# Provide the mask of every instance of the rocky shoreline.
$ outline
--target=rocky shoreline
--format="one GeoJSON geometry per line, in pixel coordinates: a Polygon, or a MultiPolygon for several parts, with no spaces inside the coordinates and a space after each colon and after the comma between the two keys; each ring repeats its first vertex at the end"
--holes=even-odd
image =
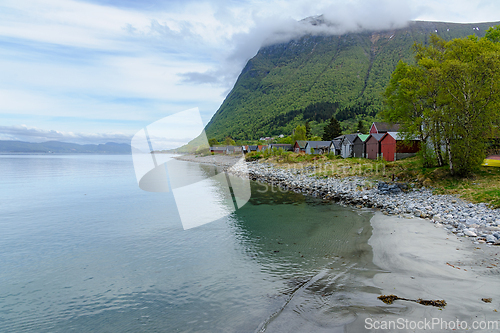
{"type": "MultiPolygon", "coordinates": [[[[476,243],[485,243],[500,245],[500,210],[487,207],[485,203],[477,204],[469,203],[450,195],[433,195],[431,189],[423,188],[412,188],[406,184],[388,184],[384,182],[372,183],[361,177],[333,178],[322,178],[314,177],[314,167],[308,167],[304,169],[292,169],[288,170],[277,168],[270,164],[255,162],[246,162],[250,179],[262,182],[288,190],[359,208],[373,208],[380,209],[385,215],[394,215],[404,218],[412,218],[417,217],[426,219],[456,236],[469,238],[476,243]]],[[[237,164],[228,170],[231,174],[243,175],[244,169],[237,164]]]]}
{"type": "Polygon", "coordinates": [[[443,227],[448,233],[452,233],[459,237],[465,237],[471,239],[475,244],[484,243],[500,245],[500,209],[490,209],[485,203],[473,204],[449,195],[433,195],[431,189],[425,188],[412,188],[406,184],[375,182],[369,181],[363,177],[329,178],[319,178],[314,176],[316,168],[312,166],[303,168],[289,169],[278,168],[268,163],[257,162],[236,163],[239,159],[231,156],[217,156],[195,157],[191,155],[179,157],[178,159],[195,162],[213,164],[221,166],[231,174],[248,177],[252,180],[263,182],[282,189],[292,191],[359,208],[370,208],[379,209],[382,213],[410,219],[416,217],[426,219],[433,223],[438,227],[443,227]]]}

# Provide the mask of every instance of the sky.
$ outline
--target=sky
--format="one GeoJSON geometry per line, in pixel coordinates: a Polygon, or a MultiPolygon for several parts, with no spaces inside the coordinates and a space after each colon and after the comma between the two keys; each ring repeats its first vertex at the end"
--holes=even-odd
{"type": "Polygon", "coordinates": [[[500,21],[500,1],[426,0],[411,1],[401,0],[233,0],[26,0],[1,0],[0,5],[0,140],[17,140],[33,142],[52,140],[79,143],[129,142],[133,135],[149,124],[174,113],[198,107],[204,124],[208,123],[229,92],[247,61],[255,55],[261,46],[286,41],[309,33],[338,34],[361,29],[379,29],[401,27],[411,20],[440,21],[463,23],[500,21]],[[315,27],[300,21],[305,18],[322,14],[335,24],[335,28],[315,27]]]}

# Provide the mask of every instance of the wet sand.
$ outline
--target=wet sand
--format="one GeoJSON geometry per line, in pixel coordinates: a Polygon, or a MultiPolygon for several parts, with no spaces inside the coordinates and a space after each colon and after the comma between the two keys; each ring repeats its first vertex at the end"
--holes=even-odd
{"type": "Polygon", "coordinates": [[[383,295],[395,294],[400,297],[412,299],[444,300],[448,303],[443,309],[400,300],[396,300],[393,304],[387,305],[378,300],[382,311],[378,314],[361,314],[356,321],[349,326],[349,331],[360,332],[370,328],[375,331],[376,326],[393,321],[401,324],[400,328],[385,330],[406,332],[422,331],[426,322],[437,322],[429,331],[439,331],[445,327],[441,320],[446,323],[464,321],[468,326],[468,331],[497,332],[496,326],[491,330],[472,329],[473,321],[492,321],[500,326],[499,317],[500,305],[500,247],[490,246],[484,244],[476,245],[464,238],[459,238],[424,219],[404,219],[392,216],[387,216],[377,212],[371,220],[373,232],[369,242],[373,249],[373,262],[388,273],[377,274],[373,279],[374,285],[380,288],[383,295]],[[485,303],[481,298],[492,298],[491,303],[485,303]],[[420,323],[422,329],[412,328],[420,323]],[[407,323],[403,320],[413,321],[407,323]]]}

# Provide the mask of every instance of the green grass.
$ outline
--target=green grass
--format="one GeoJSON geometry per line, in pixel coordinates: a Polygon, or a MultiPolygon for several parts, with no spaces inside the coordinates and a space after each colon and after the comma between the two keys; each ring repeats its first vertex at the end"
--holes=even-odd
{"type": "Polygon", "coordinates": [[[494,208],[500,208],[500,168],[492,167],[480,167],[472,177],[460,179],[449,176],[443,179],[435,181],[437,193],[446,194],[455,194],[466,200],[476,203],[482,202],[487,203],[494,208]]]}

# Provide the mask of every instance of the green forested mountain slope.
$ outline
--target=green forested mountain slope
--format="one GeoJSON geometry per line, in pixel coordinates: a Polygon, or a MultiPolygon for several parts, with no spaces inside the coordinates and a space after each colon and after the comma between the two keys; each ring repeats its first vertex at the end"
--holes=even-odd
{"type": "Polygon", "coordinates": [[[221,140],[228,136],[238,140],[248,140],[270,135],[289,134],[296,125],[310,119],[320,120],[330,118],[334,113],[341,121],[358,115],[375,116],[382,108],[381,94],[399,60],[413,62],[413,42],[425,43],[431,33],[436,33],[446,39],[459,38],[474,34],[482,37],[486,29],[500,22],[490,23],[464,24],[433,22],[411,22],[407,28],[382,31],[369,31],[358,33],[350,33],[338,36],[307,36],[282,44],[273,45],[262,48],[255,57],[249,60],[231,91],[206,127],[207,137],[221,140]]]}

